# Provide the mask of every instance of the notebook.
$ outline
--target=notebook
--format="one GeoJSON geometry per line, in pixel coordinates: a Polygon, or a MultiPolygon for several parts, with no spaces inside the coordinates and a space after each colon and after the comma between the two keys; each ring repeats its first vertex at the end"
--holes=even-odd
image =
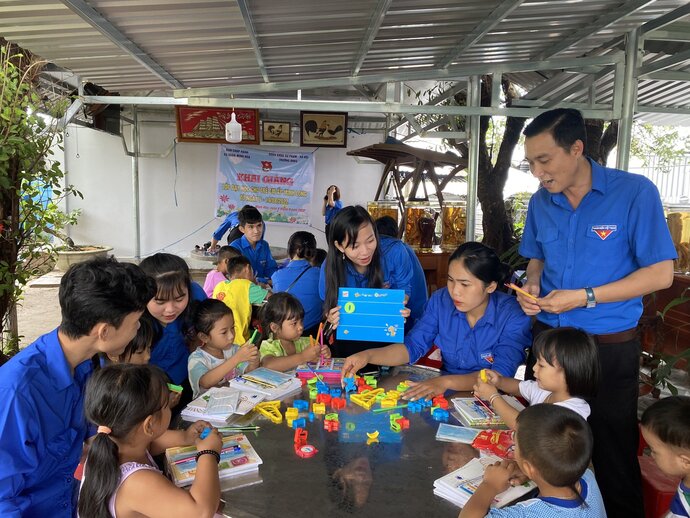
{"type": "MultiPolygon", "coordinates": [[[[461,397],[450,399],[456,411],[455,415],[463,425],[470,427],[475,427],[484,428],[505,426],[503,419],[490,408],[488,404],[472,397],[461,397]]],[[[503,399],[509,404],[519,411],[523,410],[524,406],[514,396],[504,395],[503,399]]]]}
{"type": "Polygon", "coordinates": [[[216,426],[226,426],[233,415],[245,415],[264,399],[264,395],[254,392],[243,392],[233,387],[213,387],[187,405],[180,415],[185,421],[192,422],[200,420],[205,420],[216,426]]]}
{"type": "Polygon", "coordinates": [[[405,290],[364,288],[349,288],[339,288],[338,303],[341,307],[339,324],[337,328],[337,338],[343,340],[388,342],[389,343],[402,343],[404,338],[404,318],[399,312],[404,308],[405,290]]]}
{"type": "MultiPolygon", "coordinates": [[[[464,466],[434,481],[434,494],[443,498],[461,507],[465,505],[482,481],[485,467],[503,459],[493,455],[486,455],[479,458],[474,458],[464,466]]],[[[537,487],[533,481],[529,481],[524,484],[510,488],[496,496],[490,507],[498,508],[504,507],[530,492],[537,487]]]]}
{"type": "MultiPolygon", "coordinates": [[[[258,467],[263,462],[244,434],[237,434],[224,437],[220,463],[218,464],[219,476],[221,480],[237,477],[258,471],[258,467]]],[[[191,446],[168,448],[165,453],[168,469],[174,483],[181,487],[192,484],[196,473],[196,459],[197,447],[191,446]]],[[[255,479],[260,477],[243,477],[255,479]]]]}
{"type": "Polygon", "coordinates": [[[229,386],[236,389],[240,390],[244,393],[257,393],[263,396],[267,400],[273,400],[282,398],[302,390],[302,383],[300,379],[292,376],[288,382],[273,388],[265,385],[258,384],[243,377],[238,377],[229,381],[229,386]]]}
{"type": "Polygon", "coordinates": [[[295,376],[263,367],[260,367],[242,375],[241,378],[269,388],[275,388],[291,381],[295,376]]]}
{"type": "Polygon", "coordinates": [[[344,363],[344,359],[338,358],[325,358],[313,363],[299,365],[296,369],[296,375],[302,379],[311,379],[317,374],[325,381],[337,381],[340,379],[342,367],[344,363]]]}
{"type": "Polygon", "coordinates": [[[440,423],[435,438],[440,441],[447,442],[459,442],[469,444],[471,444],[480,432],[481,431],[476,429],[460,426],[451,425],[446,423],[440,423]]]}

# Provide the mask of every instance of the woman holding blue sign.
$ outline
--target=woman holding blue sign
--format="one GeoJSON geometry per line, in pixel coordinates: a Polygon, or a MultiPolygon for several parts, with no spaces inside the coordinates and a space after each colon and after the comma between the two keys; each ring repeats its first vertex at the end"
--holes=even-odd
{"type": "MultiPolygon", "coordinates": [[[[356,288],[384,288],[404,290],[406,300],[412,297],[426,297],[426,293],[412,293],[412,280],[413,270],[409,257],[404,251],[399,254],[390,253],[383,256],[375,224],[369,213],[362,206],[349,206],[344,208],[336,215],[331,224],[327,258],[321,268],[319,284],[319,293],[324,303],[327,321],[335,329],[339,322],[341,309],[338,303],[338,290],[345,287],[356,288]],[[394,262],[398,263],[395,268],[389,266],[394,262]]],[[[348,341],[339,339],[332,347],[333,356],[340,357],[374,347],[381,347],[386,342],[348,341]]],[[[404,317],[410,316],[410,310],[402,306],[401,311],[404,317]]]]}
{"type": "Polygon", "coordinates": [[[459,246],[449,259],[447,287],[436,291],[430,298],[422,317],[406,337],[404,344],[394,344],[381,348],[362,351],[347,358],[342,370],[342,377],[351,376],[367,364],[394,366],[417,362],[434,344],[440,349],[443,360],[442,376],[416,383],[403,394],[405,399],[429,398],[449,390],[458,391],[471,390],[481,369],[488,368],[513,378],[518,366],[525,360],[525,349],[531,345],[530,318],[526,318],[515,298],[495,290],[509,279],[510,268],[501,262],[493,250],[479,243],[470,242],[459,246]]]}

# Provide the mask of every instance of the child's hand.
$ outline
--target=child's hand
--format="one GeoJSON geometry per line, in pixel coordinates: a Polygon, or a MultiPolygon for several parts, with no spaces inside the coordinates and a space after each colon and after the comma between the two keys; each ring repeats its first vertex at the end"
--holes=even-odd
{"type": "Polygon", "coordinates": [[[330,348],[326,345],[324,345],[324,346],[320,348],[320,355],[324,357],[330,359],[331,357],[331,352],[330,348]]]}
{"type": "Polygon", "coordinates": [[[318,343],[316,345],[310,346],[306,348],[300,353],[302,358],[305,362],[313,362],[318,360],[321,353],[321,349],[318,343]]]}
{"type": "Polygon", "coordinates": [[[252,363],[258,361],[259,357],[259,352],[256,346],[250,342],[246,342],[244,345],[239,348],[238,352],[234,355],[239,363],[246,361],[252,363]]]}
{"type": "Polygon", "coordinates": [[[195,422],[188,427],[184,432],[185,444],[190,445],[195,444],[199,438],[199,437],[205,428],[212,428],[211,424],[205,421],[200,420],[195,422]]]}
{"type": "Polygon", "coordinates": [[[198,451],[209,449],[220,453],[222,446],[222,436],[216,428],[211,426],[207,424],[207,426],[212,429],[205,439],[196,438],[196,447],[198,451]]]}
{"type": "Polygon", "coordinates": [[[497,494],[508,489],[510,486],[510,480],[515,474],[516,470],[519,471],[515,462],[504,460],[491,465],[487,466],[483,477],[483,484],[485,484],[492,488],[497,494]]]}
{"type": "Polygon", "coordinates": [[[497,393],[496,387],[488,383],[477,381],[473,387],[474,392],[475,396],[487,401],[495,394],[497,393]]]}
{"type": "Polygon", "coordinates": [[[336,329],[339,323],[340,312],[341,306],[337,306],[328,311],[326,318],[327,322],[331,323],[332,329],[336,329]]]}
{"type": "MultiPolygon", "coordinates": [[[[483,369],[484,373],[486,377],[486,382],[495,387],[499,386],[502,376],[502,375],[495,371],[488,369],[483,369]]],[[[481,370],[478,376],[478,381],[485,381],[481,379],[481,370]]]]}

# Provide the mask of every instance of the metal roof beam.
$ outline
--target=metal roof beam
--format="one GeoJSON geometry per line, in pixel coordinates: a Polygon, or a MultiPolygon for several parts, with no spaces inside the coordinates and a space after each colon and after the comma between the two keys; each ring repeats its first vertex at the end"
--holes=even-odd
{"type": "Polygon", "coordinates": [[[171,88],[179,89],[185,86],[173,76],[162,66],[123,33],[107,19],[83,0],[61,0],[67,7],[89,24],[96,29],[117,46],[124,51],[136,61],[160,79],[171,88]]]}
{"type": "Polygon", "coordinates": [[[237,0],[238,5],[243,18],[250,42],[254,51],[258,66],[265,83],[269,82],[268,74],[262,55],[260,46],[258,40],[249,8],[247,4],[247,0],[237,0]]]}
{"type": "Polygon", "coordinates": [[[174,96],[182,98],[187,97],[224,96],[232,94],[253,94],[269,92],[339,86],[374,83],[417,80],[453,80],[470,75],[477,75],[526,71],[558,69],[578,69],[583,67],[614,64],[621,60],[624,55],[620,50],[601,56],[574,58],[562,58],[544,61],[530,61],[503,63],[495,63],[455,67],[444,69],[430,69],[367,75],[339,77],[298,81],[291,81],[271,83],[257,83],[232,86],[178,89],[174,90],[174,96]]]}
{"type": "Polygon", "coordinates": [[[639,68],[638,78],[643,78],[652,73],[660,71],[683,62],[690,60],[690,49],[686,50],[656,61],[646,64],[639,68]]]}
{"type": "Polygon", "coordinates": [[[682,71],[658,71],[660,72],[651,73],[647,75],[644,79],[651,80],[674,81],[690,81],[690,72],[682,71]]]}
{"type": "Polygon", "coordinates": [[[630,0],[601,16],[592,23],[576,31],[572,34],[554,45],[550,45],[548,49],[539,55],[536,59],[547,59],[573,46],[583,40],[603,29],[615,23],[636,11],[654,2],[656,0],[630,0]]]}
{"type": "Polygon", "coordinates": [[[450,50],[435,66],[445,69],[463,52],[472,47],[512,12],[522,4],[525,0],[504,0],[490,15],[486,17],[468,34],[464,37],[462,41],[450,50]]]}
{"type": "Polygon", "coordinates": [[[354,64],[351,70],[351,75],[356,77],[381,26],[392,0],[378,0],[377,4],[373,11],[371,19],[354,61],[354,64]]]}
{"type": "Polygon", "coordinates": [[[648,33],[644,36],[645,41],[662,41],[685,42],[690,41],[690,28],[687,24],[683,24],[683,28],[678,28],[675,26],[669,29],[664,29],[656,30],[648,33]]]}
{"type": "Polygon", "coordinates": [[[690,3],[687,4],[659,17],[644,24],[640,28],[640,34],[646,37],[646,34],[666,26],[683,17],[690,14],[690,3]]]}
{"type": "MultiPolygon", "coordinates": [[[[459,106],[442,106],[414,105],[390,102],[322,101],[291,100],[279,99],[274,100],[266,99],[195,98],[149,97],[102,96],[82,96],[85,104],[113,104],[136,105],[156,104],[163,105],[185,105],[203,107],[220,107],[251,108],[267,110],[306,110],[343,111],[361,113],[425,114],[456,115],[463,115],[533,117],[546,110],[535,108],[519,108],[459,106]]],[[[597,118],[612,119],[612,110],[587,109],[582,111],[584,118],[597,118]]]]}

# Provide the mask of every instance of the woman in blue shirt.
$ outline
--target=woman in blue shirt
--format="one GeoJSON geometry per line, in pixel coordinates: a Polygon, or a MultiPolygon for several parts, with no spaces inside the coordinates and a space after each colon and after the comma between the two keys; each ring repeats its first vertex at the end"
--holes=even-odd
{"type": "MultiPolygon", "coordinates": [[[[402,289],[409,298],[411,292],[412,270],[411,264],[396,267],[394,276],[382,254],[379,237],[373,220],[367,211],[361,206],[349,206],[342,209],[333,220],[327,257],[321,268],[319,283],[319,294],[325,302],[324,307],[328,322],[335,328],[339,322],[340,308],[338,304],[338,291],[340,287],[379,288],[402,289]]],[[[383,346],[378,342],[361,342],[338,340],[331,348],[335,357],[344,356],[367,348],[383,346]]],[[[409,261],[409,257],[403,253],[398,257],[397,261],[409,261]]],[[[400,310],[405,317],[410,317],[410,310],[404,307],[400,310]]]]}
{"type": "Polygon", "coordinates": [[[329,231],[331,222],[335,216],[342,208],[342,203],[340,200],[340,189],[335,185],[328,186],[327,192],[324,198],[322,210],[322,214],[325,218],[325,234],[327,241],[329,238],[329,231]]]}
{"type": "Polygon", "coordinates": [[[304,231],[298,231],[291,236],[288,242],[288,254],[291,260],[285,267],[276,271],[272,276],[273,292],[288,292],[295,296],[301,303],[304,309],[304,336],[314,336],[322,316],[322,304],[319,294],[319,268],[312,266],[311,262],[315,256],[317,247],[315,237],[312,233],[304,231]]]}
{"type": "Polygon", "coordinates": [[[456,391],[471,390],[480,369],[489,368],[511,378],[524,360],[526,348],[531,345],[530,318],[525,315],[514,297],[495,290],[510,277],[510,268],[501,262],[493,250],[479,243],[470,242],[459,246],[449,259],[447,287],[436,291],[430,298],[423,315],[405,339],[405,343],[360,352],[347,358],[343,370],[343,376],[350,376],[368,363],[392,366],[415,362],[435,344],[441,351],[443,362],[442,376],[414,384],[403,396],[407,399],[428,398],[452,390],[456,391]]]}
{"type": "Polygon", "coordinates": [[[192,398],[192,392],[187,373],[187,363],[190,352],[185,338],[190,326],[189,317],[189,306],[191,301],[204,300],[207,296],[200,285],[191,281],[190,271],[184,259],[172,254],[158,253],[144,259],[140,264],[141,269],[156,281],[157,293],[147,306],[147,311],[158,322],[161,331],[160,338],[153,344],[149,363],[157,366],[164,370],[172,382],[184,388],[179,405],[175,408],[181,410],[192,398]]]}

